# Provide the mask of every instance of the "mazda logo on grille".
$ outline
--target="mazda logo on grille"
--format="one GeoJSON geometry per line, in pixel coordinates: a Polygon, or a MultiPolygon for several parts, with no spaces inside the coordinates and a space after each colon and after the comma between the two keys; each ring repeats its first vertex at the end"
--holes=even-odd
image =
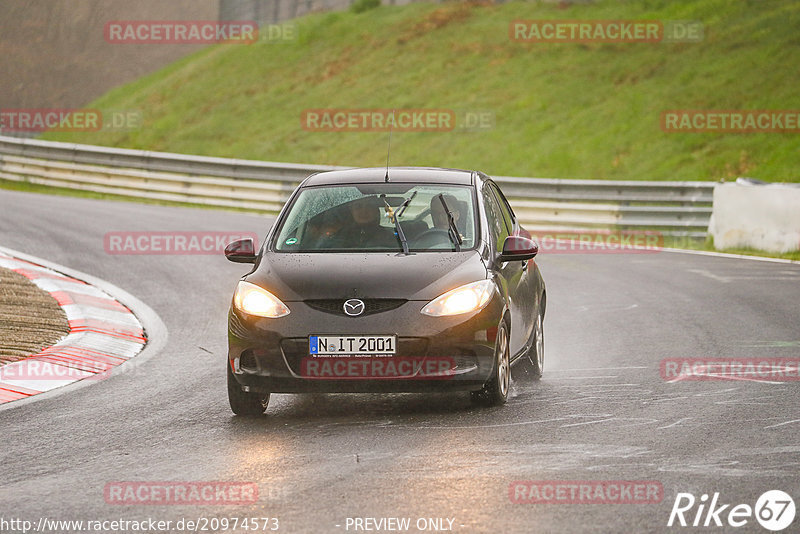
{"type": "Polygon", "coordinates": [[[364,312],[365,308],[364,302],[359,299],[350,299],[345,301],[343,307],[344,313],[349,316],[356,316],[360,315],[364,312]]]}

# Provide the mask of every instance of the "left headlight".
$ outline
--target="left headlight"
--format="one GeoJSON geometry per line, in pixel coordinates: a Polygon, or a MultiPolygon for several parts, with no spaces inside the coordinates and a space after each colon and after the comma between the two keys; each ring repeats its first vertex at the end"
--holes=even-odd
{"type": "Polygon", "coordinates": [[[268,291],[254,284],[244,281],[240,281],[237,286],[234,296],[234,304],[236,308],[248,314],[262,317],[273,318],[279,318],[287,315],[291,312],[286,305],[279,299],[268,291]]]}
{"type": "Polygon", "coordinates": [[[485,307],[491,298],[495,290],[495,285],[493,281],[487,279],[464,285],[445,293],[428,303],[421,311],[422,314],[433,316],[449,316],[478,311],[485,307]]]}

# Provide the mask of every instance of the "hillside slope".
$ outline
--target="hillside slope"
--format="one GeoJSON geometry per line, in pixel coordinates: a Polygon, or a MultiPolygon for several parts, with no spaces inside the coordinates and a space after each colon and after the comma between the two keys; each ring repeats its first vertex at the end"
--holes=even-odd
{"type": "Polygon", "coordinates": [[[144,127],[131,132],[49,133],[45,138],[134,148],[279,161],[361,166],[385,164],[387,132],[321,132],[302,128],[302,111],[317,108],[380,109],[427,108],[453,110],[459,117],[468,112],[491,112],[494,122],[490,129],[393,133],[391,163],[476,168],[498,175],[576,178],[704,180],[750,176],[770,181],[800,181],[800,133],[669,133],[661,130],[661,112],[678,109],[800,109],[800,32],[800,3],[789,1],[694,0],[688,1],[636,0],[564,7],[539,3],[475,4],[414,4],[402,7],[382,7],[361,13],[317,14],[298,19],[300,39],[285,44],[223,45],[208,48],[147,77],[113,90],[89,107],[144,111],[144,127]],[[513,41],[509,36],[509,22],[518,19],[561,19],[698,20],[704,24],[704,40],[693,43],[537,43],[513,41]]]}

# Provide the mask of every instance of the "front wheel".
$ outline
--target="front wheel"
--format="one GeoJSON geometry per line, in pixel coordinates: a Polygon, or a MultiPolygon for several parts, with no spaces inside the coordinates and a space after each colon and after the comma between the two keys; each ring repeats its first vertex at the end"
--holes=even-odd
{"type": "Polygon", "coordinates": [[[268,405],[270,397],[270,393],[255,393],[243,391],[241,386],[234,377],[230,365],[230,361],[226,361],[227,371],[227,387],[229,403],[232,410],[236,415],[259,415],[264,413],[268,405]]]}
{"type": "Polygon", "coordinates": [[[524,377],[529,380],[537,380],[541,378],[543,372],[544,360],[544,343],[543,314],[539,313],[536,319],[530,341],[530,346],[524,354],[519,359],[519,363],[515,363],[514,369],[522,373],[519,377],[524,377]]]}
{"type": "Polygon", "coordinates": [[[471,395],[473,402],[489,406],[496,406],[501,405],[507,402],[510,383],[509,342],[508,329],[505,322],[501,322],[498,328],[497,337],[495,345],[495,356],[494,369],[491,377],[481,390],[472,392],[471,395]]]}
{"type": "Polygon", "coordinates": [[[527,356],[530,360],[533,378],[538,379],[542,377],[544,362],[544,341],[543,318],[542,313],[538,313],[534,329],[534,344],[527,356]]]}

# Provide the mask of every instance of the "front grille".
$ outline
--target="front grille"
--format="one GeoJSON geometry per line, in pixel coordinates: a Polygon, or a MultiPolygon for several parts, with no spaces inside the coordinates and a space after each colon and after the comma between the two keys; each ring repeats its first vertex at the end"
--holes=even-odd
{"type": "MultiPolygon", "coordinates": [[[[408,301],[404,299],[361,299],[365,305],[365,311],[357,317],[361,317],[397,309],[408,301]]],[[[318,300],[306,300],[305,303],[313,309],[336,315],[347,316],[344,312],[343,307],[345,300],[339,299],[322,299],[318,300]]]]}

